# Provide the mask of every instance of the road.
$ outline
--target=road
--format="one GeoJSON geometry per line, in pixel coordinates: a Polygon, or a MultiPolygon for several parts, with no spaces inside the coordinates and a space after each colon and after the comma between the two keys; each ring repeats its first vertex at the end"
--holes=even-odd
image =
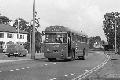
{"type": "Polygon", "coordinates": [[[103,52],[95,52],[93,53],[89,53],[88,57],[86,57],[86,60],[82,60],[68,61],[65,62],[60,60],[61,61],[50,62],[46,59],[29,60],[27,61],[12,62],[8,63],[1,63],[0,66],[0,80],[73,80],[77,77],[83,74],[87,71],[92,69],[106,60],[106,58],[103,52]]]}

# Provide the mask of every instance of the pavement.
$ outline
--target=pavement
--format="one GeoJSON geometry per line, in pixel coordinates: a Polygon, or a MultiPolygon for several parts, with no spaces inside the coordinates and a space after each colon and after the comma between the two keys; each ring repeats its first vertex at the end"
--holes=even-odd
{"type": "MultiPolygon", "coordinates": [[[[0,54],[0,63],[12,62],[17,61],[32,60],[34,59],[31,59],[31,54],[27,54],[27,56],[25,57],[13,57],[15,56],[7,57],[6,55],[2,54],[0,54]]],[[[45,58],[43,53],[36,53],[35,55],[35,59],[41,58],[45,58]]]]}

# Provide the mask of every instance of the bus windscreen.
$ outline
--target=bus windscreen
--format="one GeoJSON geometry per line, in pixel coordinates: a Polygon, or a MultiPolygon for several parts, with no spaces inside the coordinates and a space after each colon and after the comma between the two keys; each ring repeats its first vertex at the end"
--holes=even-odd
{"type": "Polygon", "coordinates": [[[67,43],[67,34],[65,33],[46,33],[45,36],[45,43],[67,43]]]}

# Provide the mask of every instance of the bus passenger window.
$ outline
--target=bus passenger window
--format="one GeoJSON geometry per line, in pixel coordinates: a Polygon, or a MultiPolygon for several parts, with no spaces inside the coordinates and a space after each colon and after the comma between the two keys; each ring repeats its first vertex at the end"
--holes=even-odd
{"type": "Polygon", "coordinates": [[[62,43],[62,39],[60,38],[56,38],[56,43],[62,43]]]}

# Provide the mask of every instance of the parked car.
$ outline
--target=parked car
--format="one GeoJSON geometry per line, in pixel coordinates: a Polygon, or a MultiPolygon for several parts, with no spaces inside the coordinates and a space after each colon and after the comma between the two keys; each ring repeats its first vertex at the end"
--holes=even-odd
{"type": "Polygon", "coordinates": [[[5,53],[8,57],[13,56],[17,57],[18,56],[26,56],[28,52],[27,49],[25,49],[23,45],[13,44],[7,44],[6,53],[5,53]]]}

